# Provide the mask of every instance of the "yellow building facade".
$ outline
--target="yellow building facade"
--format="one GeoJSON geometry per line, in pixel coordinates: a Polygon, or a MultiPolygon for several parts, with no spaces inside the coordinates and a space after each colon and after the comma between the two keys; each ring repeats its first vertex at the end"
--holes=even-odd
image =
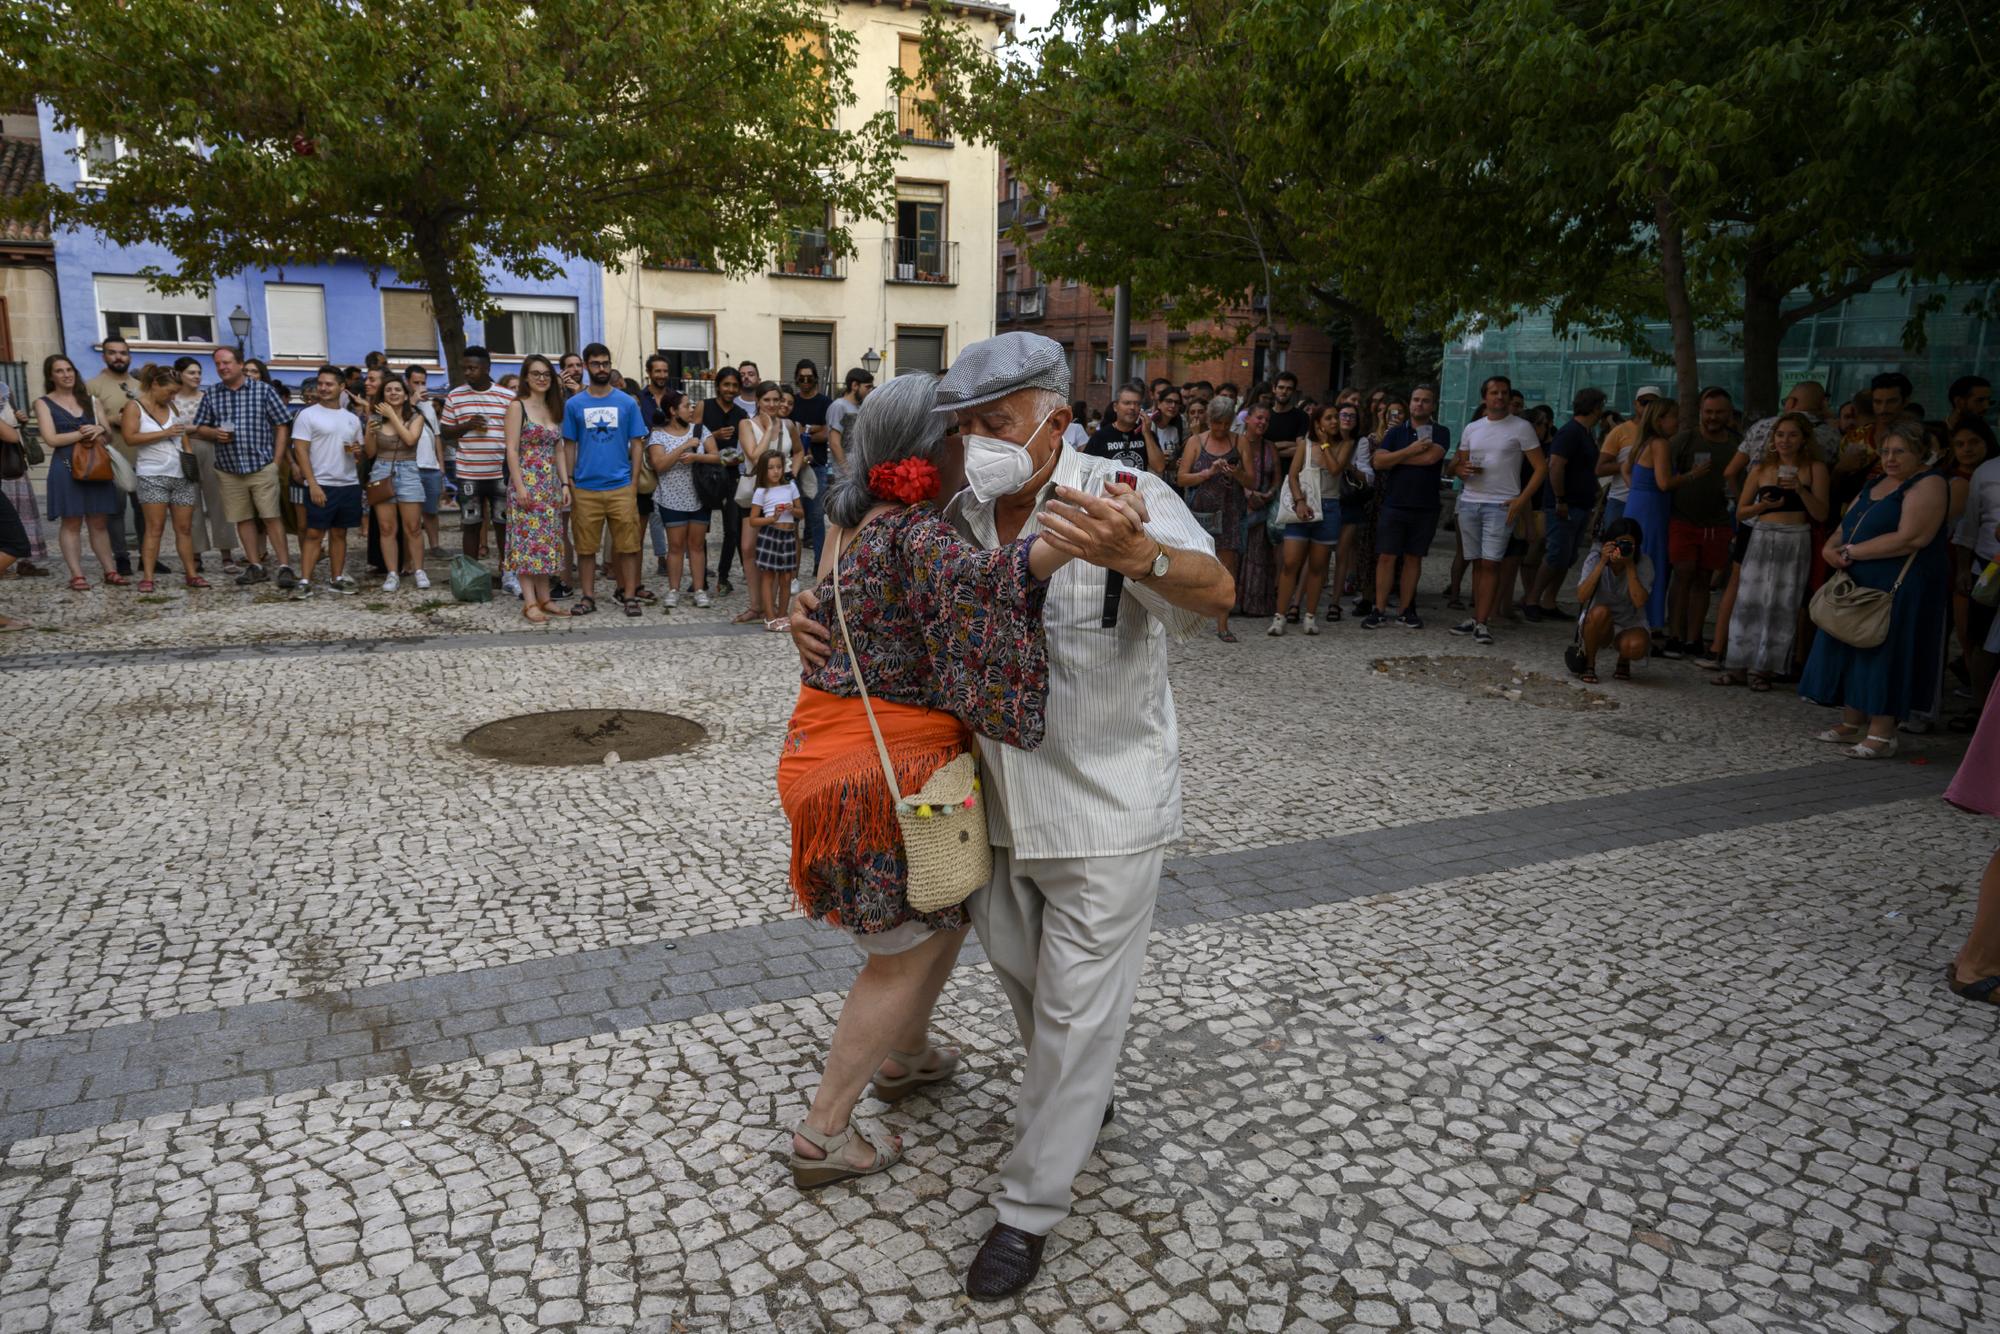
{"type": "MultiPolygon", "coordinates": [[[[697,267],[657,267],[632,261],[622,272],[605,271],[605,329],[617,367],[636,377],[655,350],[668,355],[676,379],[694,379],[702,370],[754,360],[766,378],[789,380],[800,357],[813,359],[830,391],[838,394],[841,375],[871,354],[881,359],[877,376],[947,368],[963,346],[992,334],[995,317],[997,155],[991,147],[958,141],[926,115],[916,98],[890,91],[894,71],[913,68],[927,7],[893,0],[833,0],[828,19],[856,35],[855,101],[841,111],[840,129],[852,129],[885,107],[896,114],[901,147],[894,204],[887,218],[843,218],[856,252],[836,259],[821,232],[799,231],[766,273],[735,280],[697,267]]],[[[990,48],[998,46],[1014,19],[1003,5],[955,4],[952,15],[990,48]]]]}

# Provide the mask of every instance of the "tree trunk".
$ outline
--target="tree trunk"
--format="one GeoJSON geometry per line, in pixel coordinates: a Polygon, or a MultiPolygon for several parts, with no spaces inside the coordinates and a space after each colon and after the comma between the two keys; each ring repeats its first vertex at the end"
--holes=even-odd
{"type": "Polygon", "coordinates": [[[1743,277],[1742,354],[1745,417],[1753,421],[1776,414],[1780,406],[1779,350],[1784,330],[1780,315],[1784,293],[1769,277],[1769,257],[1765,246],[1755,246],[1747,255],[1743,277]]]}
{"type": "Polygon", "coordinates": [[[442,346],[443,372],[448,385],[454,386],[462,382],[462,357],[467,344],[465,329],[465,307],[456,289],[448,250],[439,228],[429,224],[418,224],[414,229],[413,241],[421,274],[428,293],[442,346]]]}
{"type": "Polygon", "coordinates": [[[1663,190],[1657,190],[1653,199],[1660,254],[1663,290],[1672,336],[1676,382],[1676,397],[1681,407],[1682,425],[1692,425],[1700,389],[1695,320],[1687,288],[1683,230],[1678,212],[1670,196],[1663,190]]]}
{"type": "Polygon", "coordinates": [[[1395,340],[1386,323],[1372,311],[1351,304],[1345,311],[1351,343],[1348,350],[1352,373],[1350,382],[1365,393],[1384,385],[1394,372],[1400,359],[1395,340]]]}

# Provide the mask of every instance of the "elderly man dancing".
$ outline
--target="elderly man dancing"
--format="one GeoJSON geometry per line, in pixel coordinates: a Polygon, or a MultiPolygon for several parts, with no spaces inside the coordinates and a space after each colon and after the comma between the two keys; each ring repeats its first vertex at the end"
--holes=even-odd
{"type": "MultiPolygon", "coordinates": [[[[1051,578],[1044,612],[1050,669],[1045,740],[1033,753],[980,737],[996,846],[994,881],[970,900],[972,920],[1017,1018],[1026,1054],[1013,1149],[1001,1173],[996,1220],[967,1273],[966,1291],[975,1299],[1001,1299],[1026,1287],[1038,1272],[1046,1237],[1070,1211],[1073,1184],[1109,1114],[1113,1079],[1143,961],[1166,847],[1182,832],[1177,727],[1167,672],[1167,641],[1196,633],[1234,602],[1233,580],[1212,554],[1212,543],[1171,489],[1154,477],[1064,447],[1070,375],[1059,343],[1017,331],[968,347],[938,387],[938,411],[954,413],[963,444],[966,487],[947,506],[946,517],[966,538],[989,550],[1031,533],[1073,558],[1051,578]]],[[[823,659],[828,644],[816,623],[799,614],[791,621],[802,656],[823,659]]]]}

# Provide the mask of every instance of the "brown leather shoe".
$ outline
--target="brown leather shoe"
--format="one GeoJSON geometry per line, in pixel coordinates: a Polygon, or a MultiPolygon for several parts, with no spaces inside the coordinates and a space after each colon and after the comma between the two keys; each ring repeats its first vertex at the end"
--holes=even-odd
{"type": "Polygon", "coordinates": [[[997,1222],[986,1238],[967,1272],[966,1289],[968,1296],[976,1300],[989,1301],[1007,1298],[1026,1288],[1037,1275],[1046,1238],[997,1222]]]}

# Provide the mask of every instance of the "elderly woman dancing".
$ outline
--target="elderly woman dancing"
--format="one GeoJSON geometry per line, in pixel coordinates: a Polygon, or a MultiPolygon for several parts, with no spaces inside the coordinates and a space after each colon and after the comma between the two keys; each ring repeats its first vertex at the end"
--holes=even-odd
{"type": "MultiPolygon", "coordinates": [[[[846,464],[830,489],[827,508],[830,581],[837,578],[853,652],[835,626],[831,659],[805,673],[778,768],[778,788],[792,827],[791,883],[805,914],[849,934],[865,960],[844,1005],[811,1110],[794,1132],[789,1165],[802,1190],[885,1170],[901,1158],[897,1139],[877,1147],[855,1133],[849,1116],[871,1077],[878,1097],[891,1103],[954,1075],[960,1054],[929,1043],[930,1015],[956,960],[969,921],[963,904],[920,914],[907,901],[908,867],[891,797],[855,679],[862,675],[902,791],[917,791],[938,768],[971,749],[973,732],[1027,750],[1042,743],[1049,664],[1042,618],[1049,578],[1068,558],[1033,535],[987,552],[960,537],[932,502],[950,494],[962,471],[959,446],[935,407],[936,376],[907,374],[872,393],[846,432],[846,464]]],[[[822,587],[813,617],[832,626],[836,613],[832,587],[822,587]]]]}

